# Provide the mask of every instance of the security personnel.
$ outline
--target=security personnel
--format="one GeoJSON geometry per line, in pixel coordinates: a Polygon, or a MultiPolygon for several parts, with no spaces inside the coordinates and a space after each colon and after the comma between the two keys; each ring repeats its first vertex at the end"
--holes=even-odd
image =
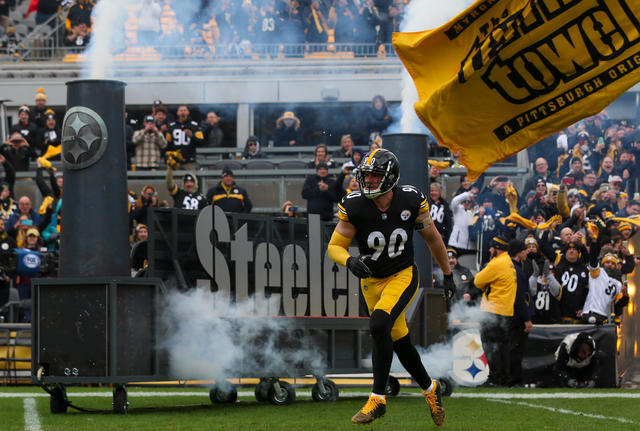
{"type": "Polygon", "coordinates": [[[221,207],[224,212],[249,213],[252,208],[252,203],[246,190],[235,184],[232,170],[225,166],[222,172],[222,180],[215,186],[208,190],[206,197],[207,202],[221,207]]]}
{"type": "Polygon", "coordinates": [[[482,324],[480,332],[483,348],[486,355],[490,370],[487,385],[492,386],[501,386],[508,383],[509,373],[509,342],[508,333],[511,321],[514,314],[514,306],[517,290],[517,274],[512,260],[507,252],[508,244],[504,238],[494,237],[491,244],[490,251],[492,259],[481,271],[477,273],[474,282],[475,286],[482,291],[481,310],[486,313],[487,317],[482,324]]]}
{"type": "Polygon", "coordinates": [[[369,423],[385,414],[386,404],[384,393],[394,351],[405,368],[422,389],[435,424],[442,425],[445,419],[440,383],[430,378],[421,361],[419,355],[411,342],[404,312],[411,302],[419,286],[419,274],[413,258],[413,229],[417,231],[427,243],[444,274],[444,286],[447,297],[451,299],[456,291],[444,244],[430,217],[427,200],[420,190],[408,185],[398,186],[400,171],[398,161],[393,153],[384,149],[375,149],[361,163],[356,174],[361,189],[344,196],[338,207],[339,220],[328,246],[329,257],[334,261],[349,268],[353,274],[360,278],[362,291],[370,313],[370,330],[373,340],[373,370],[374,380],[373,391],[364,407],[352,417],[352,422],[359,424],[369,423]],[[351,256],[347,249],[355,237],[358,242],[360,257],[351,256]]]}
{"type": "Polygon", "coordinates": [[[184,170],[196,170],[196,147],[201,146],[204,142],[204,135],[197,122],[191,120],[189,116],[190,112],[186,105],[180,105],[177,111],[177,117],[176,121],[170,123],[165,136],[168,144],[166,150],[169,151],[176,151],[180,150],[182,156],[185,160],[181,165],[184,170]]]}
{"type": "Polygon", "coordinates": [[[527,340],[528,335],[532,328],[532,323],[529,308],[530,304],[529,281],[522,264],[526,261],[529,250],[523,241],[516,239],[509,240],[508,253],[516,270],[517,284],[517,290],[513,305],[514,313],[509,330],[509,354],[510,364],[508,370],[508,378],[507,383],[511,386],[515,386],[522,385],[522,361],[527,340]]]}

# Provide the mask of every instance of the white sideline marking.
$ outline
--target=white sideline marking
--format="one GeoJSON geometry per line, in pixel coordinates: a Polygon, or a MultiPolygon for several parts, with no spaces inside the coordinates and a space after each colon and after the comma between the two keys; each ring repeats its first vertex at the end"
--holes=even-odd
{"type": "Polygon", "coordinates": [[[499,393],[481,392],[459,393],[454,392],[451,396],[453,398],[483,398],[506,399],[547,399],[554,398],[577,399],[617,398],[640,398],[640,393],[632,393],[628,392],[616,393],[586,392],[562,392],[530,393],[499,393]]]}
{"type": "MultiPolygon", "coordinates": [[[[554,392],[532,393],[490,392],[480,392],[458,393],[454,392],[450,398],[515,399],[555,399],[559,398],[570,399],[626,398],[631,399],[640,399],[640,392],[554,392]]],[[[127,394],[131,397],[153,397],[170,396],[179,397],[208,396],[208,392],[204,390],[198,391],[156,391],[146,392],[129,390],[127,394]]],[[[24,392],[0,393],[0,398],[29,398],[50,397],[46,392],[24,392]]],[[[101,392],[68,392],[68,397],[113,397],[112,392],[108,391],[101,392]]],[[[369,392],[346,391],[340,390],[339,397],[367,397],[369,392]]],[[[423,397],[419,392],[401,392],[400,397],[423,397]]],[[[242,397],[254,397],[254,391],[239,391],[238,395],[242,397]]],[[[296,389],[296,394],[300,396],[311,396],[311,391],[296,389]]]]}
{"type": "Polygon", "coordinates": [[[24,398],[23,404],[24,408],[25,431],[42,431],[40,420],[37,412],[36,405],[36,401],[34,397],[24,398]]]}
{"type": "Polygon", "coordinates": [[[618,421],[618,422],[630,424],[638,424],[638,423],[624,418],[616,417],[612,417],[596,414],[592,414],[576,411],[533,404],[525,402],[518,402],[510,401],[499,399],[495,399],[489,398],[488,401],[496,402],[506,404],[518,405],[528,407],[541,409],[551,411],[556,413],[560,413],[583,417],[618,421]]]}

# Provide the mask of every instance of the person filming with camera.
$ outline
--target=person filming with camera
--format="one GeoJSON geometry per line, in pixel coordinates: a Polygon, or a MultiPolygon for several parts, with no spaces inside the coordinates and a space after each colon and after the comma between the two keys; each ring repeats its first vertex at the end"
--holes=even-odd
{"type": "Polygon", "coordinates": [[[167,146],[167,141],[156,125],[153,116],[149,115],[144,118],[143,129],[135,132],[132,140],[135,146],[136,170],[155,170],[159,168],[162,163],[162,152],[167,146]]]}

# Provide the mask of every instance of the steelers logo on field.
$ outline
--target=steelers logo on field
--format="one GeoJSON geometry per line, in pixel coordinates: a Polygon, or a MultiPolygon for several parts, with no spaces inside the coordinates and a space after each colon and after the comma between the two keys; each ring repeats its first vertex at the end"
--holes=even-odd
{"type": "Polygon", "coordinates": [[[409,210],[405,210],[403,211],[402,211],[400,216],[403,221],[407,221],[410,217],[411,216],[411,212],[409,210]]]}
{"type": "Polygon", "coordinates": [[[453,338],[453,358],[452,377],[460,386],[476,386],[485,382],[488,378],[489,370],[487,359],[482,347],[479,331],[472,329],[467,329],[456,334],[453,338]]]}
{"type": "Polygon", "coordinates": [[[80,106],[76,106],[71,108],[66,112],[62,127],[62,161],[65,168],[76,170],[83,169],[92,165],[100,159],[106,150],[108,141],[108,135],[105,123],[98,113],[88,108],[80,106]]]}

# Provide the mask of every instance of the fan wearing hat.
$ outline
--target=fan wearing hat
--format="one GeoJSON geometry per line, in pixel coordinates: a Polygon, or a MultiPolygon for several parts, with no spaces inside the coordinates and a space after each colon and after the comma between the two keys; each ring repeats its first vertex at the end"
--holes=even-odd
{"type": "Polygon", "coordinates": [[[585,300],[587,295],[589,286],[588,269],[585,262],[587,251],[583,244],[577,242],[569,238],[561,250],[557,254],[554,264],[554,270],[556,279],[561,283],[561,316],[563,323],[577,323],[581,317],[585,300]]]}
{"type": "Polygon", "coordinates": [[[222,177],[219,183],[207,191],[206,198],[207,202],[221,207],[224,212],[243,213],[250,213],[252,208],[252,203],[246,190],[235,183],[233,171],[228,167],[224,167],[222,171],[222,177]]]}
{"type": "Polygon", "coordinates": [[[24,172],[29,171],[29,159],[37,159],[37,155],[33,148],[25,137],[19,132],[19,131],[15,131],[10,134],[9,138],[0,148],[0,153],[13,167],[16,172],[24,172]]]}
{"type": "Polygon", "coordinates": [[[156,170],[162,165],[162,152],[167,146],[167,142],[164,136],[158,129],[152,115],[147,115],[144,119],[142,129],[136,131],[133,135],[132,141],[135,147],[135,158],[136,170],[156,170]]]}
{"type": "Polygon", "coordinates": [[[255,159],[261,159],[269,157],[265,153],[261,151],[261,146],[257,136],[249,136],[245,144],[245,148],[242,154],[242,158],[246,160],[255,159]]]}
{"type": "Polygon", "coordinates": [[[509,328],[514,316],[514,306],[518,289],[517,271],[512,257],[523,255],[526,257],[526,248],[521,241],[512,244],[500,237],[495,237],[491,247],[493,258],[482,270],[477,273],[474,282],[476,287],[482,291],[481,310],[485,313],[487,318],[483,320],[480,332],[482,343],[490,369],[488,380],[488,385],[499,386],[507,385],[510,381],[509,328]]]}
{"type": "Polygon", "coordinates": [[[509,358],[510,364],[508,386],[514,386],[522,385],[522,361],[529,332],[532,328],[531,313],[529,307],[531,302],[529,286],[529,277],[525,272],[523,266],[529,253],[529,249],[521,239],[513,239],[509,241],[508,249],[508,253],[512,260],[516,271],[517,285],[517,291],[513,306],[514,310],[514,315],[509,330],[509,341],[510,347],[509,358]]]}
{"type": "Polygon", "coordinates": [[[302,194],[302,198],[307,200],[307,208],[308,214],[319,214],[322,221],[331,221],[334,215],[333,206],[337,200],[336,181],[328,175],[328,165],[324,163],[318,163],[316,166],[316,174],[307,176],[303,185],[302,194]]]}
{"type": "MultiPolygon", "coordinates": [[[[467,268],[459,264],[458,257],[458,252],[453,248],[447,248],[446,250],[450,268],[451,268],[456,289],[452,302],[464,301],[467,305],[472,305],[474,299],[478,298],[481,292],[475,287],[473,283],[474,277],[471,271],[467,268]]],[[[436,287],[443,287],[443,276],[442,271],[438,270],[435,274],[436,287]]]]}
{"type": "Polygon", "coordinates": [[[46,105],[47,101],[47,97],[45,92],[43,88],[38,88],[34,98],[35,100],[35,107],[31,111],[31,116],[33,120],[37,127],[41,129],[45,127],[46,118],[47,114],[46,112],[48,109],[46,105]]]}
{"type": "Polygon", "coordinates": [[[274,145],[278,147],[285,147],[300,146],[304,145],[300,120],[296,117],[292,111],[285,111],[283,115],[276,120],[276,127],[273,136],[274,145]]]}
{"type": "Polygon", "coordinates": [[[602,324],[610,317],[610,307],[617,295],[621,293],[627,295],[627,287],[622,285],[619,279],[618,260],[614,253],[607,253],[599,260],[600,246],[597,240],[593,239],[590,234],[589,239],[590,250],[589,255],[589,290],[585,301],[581,318],[583,323],[596,324],[602,324]]]}
{"type": "Polygon", "coordinates": [[[173,199],[175,208],[179,208],[193,210],[200,210],[207,206],[207,200],[203,194],[198,191],[197,177],[188,171],[184,176],[182,182],[182,188],[178,187],[173,178],[173,170],[169,167],[167,168],[166,179],[167,188],[173,199]]]}
{"type": "MultiPolygon", "coordinates": [[[[40,131],[42,143],[43,157],[47,160],[59,160],[62,147],[61,146],[61,132],[54,111],[48,108],[45,112],[43,117],[44,125],[40,131]]],[[[52,168],[49,166],[42,166],[48,169],[52,168]]]]}
{"type": "Polygon", "coordinates": [[[29,107],[23,104],[18,110],[18,122],[11,127],[10,132],[12,134],[16,132],[21,134],[33,149],[40,149],[39,130],[38,126],[30,118],[31,113],[29,107]]]}

